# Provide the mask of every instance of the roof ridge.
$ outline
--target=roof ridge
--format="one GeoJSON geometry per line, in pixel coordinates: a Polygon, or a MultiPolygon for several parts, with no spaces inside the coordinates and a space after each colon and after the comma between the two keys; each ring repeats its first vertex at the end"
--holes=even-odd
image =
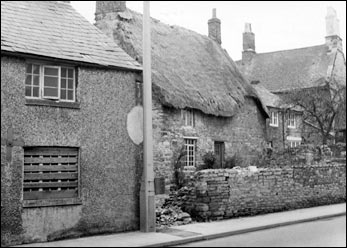
{"type": "MultiPolygon", "coordinates": [[[[274,51],[261,53],[256,53],[255,56],[260,55],[274,53],[284,52],[298,50],[302,50],[306,49],[311,48],[323,47],[327,45],[325,44],[320,44],[322,45],[318,45],[303,47],[299,48],[289,49],[274,51]]],[[[240,61],[239,59],[238,61],[240,61]]]]}

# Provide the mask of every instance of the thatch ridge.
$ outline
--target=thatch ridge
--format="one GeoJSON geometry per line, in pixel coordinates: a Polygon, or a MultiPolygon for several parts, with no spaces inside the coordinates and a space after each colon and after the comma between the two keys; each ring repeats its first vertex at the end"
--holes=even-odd
{"type": "MultiPolygon", "coordinates": [[[[220,116],[232,116],[236,114],[245,102],[245,97],[250,96],[259,99],[255,91],[239,71],[235,64],[226,52],[214,41],[208,37],[178,26],[170,26],[152,18],[151,23],[152,53],[152,80],[157,89],[156,92],[162,94],[159,98],[163,104],[179,108],[189,108],[198,109],[205,113],[220,116]]],[[[141,62],[142,48],[142,15],[128,9],[124,12],[120,13],[112,13],[106,14],[102,20],[98,20],[96,25],[103,30],[108,30],[109,34],[112,34],[117,43],[134,58],[141,62]]]]}

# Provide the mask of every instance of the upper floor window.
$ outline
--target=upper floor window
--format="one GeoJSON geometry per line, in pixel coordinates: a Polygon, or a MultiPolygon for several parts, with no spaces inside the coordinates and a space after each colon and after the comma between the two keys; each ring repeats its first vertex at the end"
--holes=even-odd
{"type": "Polygon", "coordinates": [[[288,117],[288,128],[296,128],[296,122],[295,113],[291,112],[289,112],[288,117]]]}
{"type": "Polygon", "coordinates": [[[59,66],[43,65],[39,64],[29,63],[26,69],[25,91],[25,95],[27,98],[42,99],[46,99],[69,102],[75,102],[76,98],[76,88],[75,69],[71,67],[59,66]]]}
{"type": "Polygon", "coordinates": [[[278,112],[271,111],[270,114],[270,126],[278,127],[278,118],[279,120],[278,116],[278,112]]]}
{"type": "Polygon", "coordinates": [[[194,110],[190,109],[186,109],[188,110],[182,110],[182,116],[184,120],[184,124],[185,126],[189,126],[194,127],[195,125],[194,126],[195,121],[195,117],[194,110]]]}

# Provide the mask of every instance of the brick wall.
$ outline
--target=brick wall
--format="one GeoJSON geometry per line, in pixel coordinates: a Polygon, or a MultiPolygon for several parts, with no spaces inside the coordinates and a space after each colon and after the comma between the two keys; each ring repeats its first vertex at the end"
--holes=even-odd
{"type": "Polygon", "coordinates": [[[346,168],[345,163],[340,164],[332,162],[313,166],[297,166],[279,169],[260,169],[257,171],[252,171],[246,168],[240,169],[230,169],[208,170],[199,171],[195,173],[195,185],[191,188],[189,199],[186,204],[185,210],[197,218],[202,220],[211,219],[224,219],[238,216],[249,215],[300,208],[343,202],[346,200],[346,168]]]}
{"type": "Polygon", "coordinates": [[[164,106],[154,97],[153,102],[153,131],[154,169],[156,177],[165,177],[167,186],[171,183],[173,178],[174,164],[177,158],[178,152],[184,143],[184,137],[197,137],[196,160],[196,168],[203,164],[202,157],[208,151],[214,151],[214,141],[223,141],[225,144],[225,158],[230,157],[237,153],[242,151],[241,155],[246,160],[247,164],[252,164],[263,152],[266,145],[266,121],[253,99],[247,98],[245,103],[241,111],[231,118],[211,116],[205,114],[195,109],[195,127],[184,127],[184,121],[181,116],[181,110],[164,106]]]}

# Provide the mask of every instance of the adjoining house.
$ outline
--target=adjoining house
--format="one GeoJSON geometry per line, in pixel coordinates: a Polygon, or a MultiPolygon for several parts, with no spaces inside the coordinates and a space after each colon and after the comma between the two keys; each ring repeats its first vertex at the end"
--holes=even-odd
{"type": "Polygon", "coordinates": [[[302,129],[303,125],[302,112],[299,108],[292,107],[285,103],[283,101],[280,96],[272,93],[268,90],[258,81],[252,81],[251,83],[264,103],[267,107],[269,112],[270,117],[267,121],[267,133],[268,147],[275,149],[292,148],[297,147],[301,144],[302,140],[302,129]]]}
{"type": "MultiPolygon", "coordinates": [[[[201,157],[209,151],[214,152],[217,157],[216,167],[224,167],[226,159],[240,153],[249,164],[266,149],[266,120],[268,116],[266,108],[262,103],[255,90],[239,71],[235,64],[221,45],[221,22],[217,17],[214,9],[212,19],[208,20],[209,36],[202,35],[182,27],[171,26],[151,18],[153,106],[154,169],[157,177],[165,177],[167,186],[172,181],[175,160],[178,156],[182,144],[185,146],[185,166],[199,167],[203,162],[201,157]]],[[[142,63],[142,15],[126,8],[126,1],[96,1],[96,26],[115,40],[118,45],[134,58],[142,63]]]]}
{"type": "Polygon", "coordinates": [[[75,11],[68,1],[1,1],[1,242],[2,246],[43,241],[101,233],[118,232],[128,230],[139,230],[139,184],[141,173],[141,148],[132,141],[127,131],[127,115],[138,103],[137,79],[142,72],[142,67],[109,38],[75,11]]]}
{"type": "MultiPolygon", "coordinates": [[[[243,36],[243,45],[242,60],[236,62],[240,69],[248,80],[253,81],[260,81],[263,86],[274,94],[281,95],[300,89],[300,90],[321,89],[323,94],[330,94],[329,87],[336,83],[345,87],[346,85],[346,66],[344,54],[342,48],[342,40],[339,35],[339,22],[335,10],[329,7],[326,19],[326,24],[327,36],[325,37],[326,43],[321,45],[295,49],[263,53],[256,53],[255,46],[255,36],[251,29],[250,24],[247,24],[243,36]]],[[[317,143],[321,141],[317,135],[317,125],[312,122],[304,122],[303,136],[307,142],[317,143]]],[[[288,125],[292,118],[291,116],[287,116],[288,125]]]]}

